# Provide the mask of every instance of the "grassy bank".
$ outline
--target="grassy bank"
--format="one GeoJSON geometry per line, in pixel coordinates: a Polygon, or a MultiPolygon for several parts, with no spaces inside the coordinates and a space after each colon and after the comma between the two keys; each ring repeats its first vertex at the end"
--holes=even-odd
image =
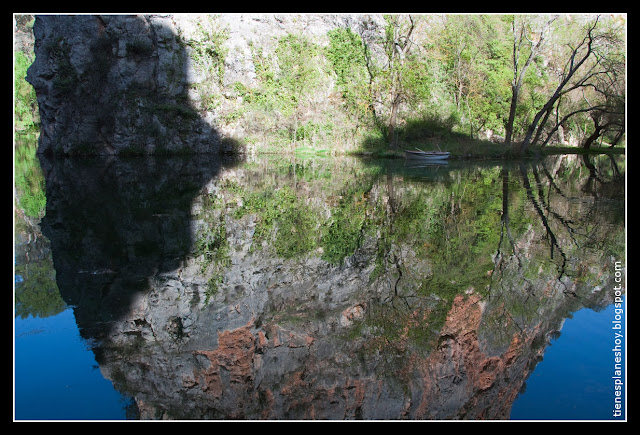
{"type": "Polygon", "coordinates": [[[447,151],[451,153],[451,159],[507,159],[530,158],[546,155],[561,154],[625,154],[625,145],[612,148],[607,145],[601,147],[595,146],[587,150],[580,147],[556,145],[543,147],[531,144],[523,154],[520,150],[520,142],[505,146],[498,137],[496,141],[474,138],[467,134],[459,131],[454,127],[440,121],[431,119],[419,119],[407,123],[402,127],[398,129],[396,147],[390,147],[387,139],[381,134],[373,134],[368,136],[349,154],[364,155],[381,158],[404,158],[404,150],[447,151]]]}
{"type": "Polygon", "coordinates": [[[571,146],[530,146],[526,152],[520,153],[519,148],[520,144],[509,146],[499,143],[478,140],[465,143],[453,143],[434,148],[427,143],[409,144],[392,149],[385,145],[376,148],[356,151],[348,154],[369,156],[379,158],[404,158],[404,150],[413,150],[418,149],[426,151],[438,150],[451,152],[450,159],[506,159],[533,158],[547,155],[568,154],[605,154],[616,155],[625,154],[625,148],[620,146],[612,147],[594,147],[587,150],[583,148],[571,146]]]}
{"type": "Polygon", "coordinates": [[[510,146],[485,140],[477,140],[468,139],[441,143],[436,147],[435,143],[425,142],[400,143],[395,149],[382,141],[374,146],[370,144],[349,150],[333,148],[328,144],[324,145],[320,144],[312,145],[304,144],[292,145],[288,147],[261,147],[251,151],[257,154],[266,154],[287,155],[303,157],[324,157],[345,155],[354,156],[364,156],[378,158],[404,158],[404,150],[414,150],[418,149],[426,151],[436,150],[449,151],[451,160],[483,160],[506,159],[535,158],[547,155],[567,154],[586,155],[596,155],[600,154],[617,155],[625,154],[626,150],[624,146],[609,147],[605,146],[586,149],[579,147],[558,145],[541,147],[532,144],[526,152],[521,153],[519,143],[510,146]]]}

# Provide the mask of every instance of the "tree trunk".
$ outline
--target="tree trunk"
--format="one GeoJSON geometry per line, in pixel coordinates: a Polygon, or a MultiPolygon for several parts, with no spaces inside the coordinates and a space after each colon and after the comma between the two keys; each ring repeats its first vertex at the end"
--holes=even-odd
{"type": "Polygon", "coordinates": [[[402,74],[402,70],[405,60],[409,53],[412,43],[410,38],[416,24],[409,14],[408,19],[410,24],[405,36],[400,34],[401,28],[399,22],[393,23],[393,35],[391,39],[387,41],[388,49],[389,70],[391,75],[390,95],[392,96],[391,101],[391,109],[388,134],[389,146],[394,149],[397,146],[396,131],[397,118],[399,107],[404,97],[403,93],[402,74]]]}
{"type": "Polygon", "coordinates": [[[616,135],[613,141],[610,146],[612,148],[616,145],[618,144],[624,134],[625,130],[623,129],[621,129],[616,135]]]}
{"type": "MultiPolygon", "coordinates": [[[[565,87],[576,72],[593,52],[592,44],[593,42],[593,37],[592,33],[597,24],[597,20],[588,30],[587,36],[583,40],[577,47],[573,49],[567,64],[568,65],[567,74],[558,86],[551,97],[543,107],[536,115],[528,128],[525,138],[521,145],[520,152],[525,152],[532,141],[531,138],[538,125],[543,115],[545,115],[545,123],[548,115],[555,104],[562,94],[568,92],[565,87]],[[575,64],[575,58],[581,48],[586,43],[587,49],[582,58],[575,64]]],[[[578,86],[573,86],[570,90],[578,86]]],[[[536,138],[540,135],[538,134],[536,138]]]]}
{"type": "MultiPolygon", "coordinates": [[[[537,113],[529,127],[525,135],[525,137],[521,145],[520,151],[522,152],[526,151],[531,141],[531,138],[536,127],[540,119],[545,112],[546,108],[549,103],[549,101],[546,106],[537,113]]],[[[552,101],[555,103],[555,100],[552,101]]]]}
{"type": "Polygon", "coordinates": [[[512,96],[508,122],[506,128],[505,139],[504,143],[509,146],[512,140],[513,128],[518,97],[526,71],[537,54],[540,50],[548,30],[551,24],[556,18],[555,17],[546,22],[541,32],[538,42],[534,45],[530,41],[531,51],[521,71],[518,73],[518,60],[520,48],[523,38],[526,38],[523,22],[521,32],[518,42],[515,36],[515,21],[513,22],[514,42],[513,51],[514,75],[512,85],[512,96]]]}
{"type": "Polygon", "coordinates": [[[601,130],[600,129],[596,129],[585,141],[582,147],[586,150],[590,149],[591,145],[600,137],[601,130]]]}
{"type": "Polygon", "coordinates": [[[541,134],[544,128],[552,111],[553,105],[546,111],[546,112],[544,116],[537,129],[536,134],[532,142],[533,144],[537,144],[539,140],[541,134]]]}
{"type": "Polygon", "coordinates": [[[600,137],[602,133],[606,128],[606,124],[604,125],[600,125],[597,119],[594,119],[594,127],[595,127],[594,131],[584,142],[582,146],[585,150],[586,150],[590,149],[591,145],[600,137]]]}
{"type": "Polygon", "coordinates": [[[389,124],[389,136],[388,138],[391,148],[397,148],[397,142],[395,129],[397,120],[397,115],[399,103],[399,95],[395,96],[392,102],[390,119],[389,124]]]}
{"type": "Polygon", "coordinates": [[[519,91],[516,86],[512,86],[512,95],[510,108],[508,121],[507,125],[505,129],[505,138],[504,142],[506,145],[510,145],[512,140],[513,129],[517,104],[518,95],[519,91]]]}

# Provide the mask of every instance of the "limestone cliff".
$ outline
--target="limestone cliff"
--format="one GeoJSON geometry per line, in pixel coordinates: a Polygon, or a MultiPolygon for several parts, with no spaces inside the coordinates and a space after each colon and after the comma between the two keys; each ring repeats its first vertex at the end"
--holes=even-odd
{"type": "MultiPolygon", "coordinates": [[[[41,119],[40,152],[62,154],[133,154],[214,153],[221,151],[235,151],[256,122],[251,116],[240,123],[232,121],[247,110],[241,106],[243,97],[237,93],[238,86],[253,85],[260,56],[272,55],[276,39],[291,33],[304,35],[320,46],[327,44],[327,31],[342,26],[361,28],[363,37],[380,33],[380,18],[333,15],[177,15],[37,15],[33,29],[36,59],[28,71],[27,80],[36,90],[41,119]]],[[[326,106],[334,85],[329,80],[318,93],[315,105],[326,106]]]]}

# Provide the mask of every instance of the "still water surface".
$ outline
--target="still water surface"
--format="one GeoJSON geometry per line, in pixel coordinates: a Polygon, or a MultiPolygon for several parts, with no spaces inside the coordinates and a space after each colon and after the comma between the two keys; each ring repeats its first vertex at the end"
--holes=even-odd
{"type": "Polygon", "coordinates": [[[613,312],[616,260],[624,264],[624,158],[563,156],[527,162],[450,162],[444,166],[408,167],[404,161],[345,158],[287,158],[266,156],[239,162],[204,158],[36,160],[16,189],[29,210],[37,210],[40,186],[46,190],[46,210],[16,213],[15,418],[19,420],[202,419],[621,419],[612,415],[614,397],[611,319],[613,312]]]}

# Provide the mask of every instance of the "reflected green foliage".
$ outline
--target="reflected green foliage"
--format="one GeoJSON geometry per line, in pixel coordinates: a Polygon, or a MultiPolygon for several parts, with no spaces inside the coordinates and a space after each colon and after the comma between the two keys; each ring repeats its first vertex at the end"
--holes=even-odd
{"type": "Polygon", "coordinates": [[[197,256],[203,256],[204,265],[212,263],[218,264],[221,263],[224,265],[228,264],[229,259],[228,248],[229,250],[226,234],[224,220],[221,220],[217,225],[215,224],[200,233],[196,240],[195,252],[197,256]]]}
{"type": "Polygon", "coordinates": [[[322,165],[284,164],[277,164],[272,170],[286,176],[295,175],[295,179],[321,188],[330,186],[332,193],[325,201],[334,205],[326,218],[324,212],[301,193],[296,193],[289,185],[274,187],[269,185],[258,189],[247,186],[236,190],[241,198],[242,206],[235,210],[234,217],[239,218],[247,214],[256,215],[256,227],[252,245],[255,250],[263,244],[271,245],[277,255],[286,259],[299,257],[321,248],[322,258],[332,264],[340,264],[346,256],[352,255],[359,245],[365,218],[366,204],[365,194],[371,187],[371,174],[367,175],[367,171],[358,171],[357,181],[341,184],[332,177],[331,169],[322,165]]]}
{"type": "Polygon", "coordinates": [[[14,184],[18,194],[18,201],[20,206],[25,212],[27,216],[35,218],[43,216],[46,203],[45,190],[45,182],[36,153],[38,144],[36,135],[21,135],[16,138],[14,169],[14,184]]]}
{"type": "Polygon", "coordinates": [[[38,231],[34,224],[44,216],[46,203],[44,177],[36,155],[37,145],[37,135],[19,134],[16,138],[14,173],[15,201],[16,207],[14,211],[16,244],[15,251],[15,315],[24,318],[31,316],[45,317],[57,314],[65,309],[66,305],[60,296],[56,282],[56,274],[50,254],[44,238],[38,231]]]}
{"type": "Polygon", "coordinates": [[[193,256],[197,258],[200,264],[201,273],[209,276],[205,293],[205,303],[209,302],[210,298],[217,294],[222,283],[224,270],[230,265],[231,260],[224,216],[212,212],[220,208],[220,203],[215,197],[209,196],[205,204],[209,209],[204,211],[201,216],[205,222],[196,235],[193,256]]]}
{"type": "Polygon", "coordinates": [[[464,182],[453,185],[448,196],[440,204],[436,205],[437,209],[429,233],[427,255],[434,259],[434,277],[429,284],[429,287],[451,290],[472,287],[479,291],[484,290],[489,280],[487,273],[493,269],[492,255],[498,244],[498,236],[495,229],[500,227],[501,205],[500,191],[496,187],[499,181],[497,171],[486,171],[467,178],[464,182]]]}
{"type": "MultiPolygon", "coordinates": [[[[57,275],[92,300],[108,295],[85,313],[91,323],[110,324],[124,288],[149,293],[145,298],[169,316],[170,323],[161,323],[150,313],[136,318],[143,331],[152,326],[148,341],[126,329],[129,356],[152,355],[166,329],[180,352],[198,347],[213,334],[247,328],[247,349],[260,351],[259,363],[273,364],[278,372],[269,385],[286,385],[288,379],[303,381],[302,390],[326,379],[325,373],[344,373],[351,379],[373,379],[414,396],[437,389],[479,391],[472,371],[488,362],[499,364],[496,381],[480,386],[494,397],[515,378],[520,382],[527,363],[546,342],[545,338],[571,310],[606,302],[606,292],[594,292],[594,287],[607,282],[611,258],[624,258],[624,177],[624,165],[617,159],[567,156],[539,161],[505,162],[453,162],[438,167],[411,167],[403,161],[347,158],[284,158],[280,155],[269,158],[261,156],[227,166],[197,182],[189,180],[190,167],[160,190],[156,187],[167,173],[178,173],[179,162],[147,175],[123,180],[87,195],[86,183],[74,195],[60,197],[68,210],[55,220],[56,205],[50,204],[49,220],[72,222],[71,228],[53,228],[66,243],[74,237],[83,238],[57,258],[57,265],[72,262],[57,275]],[[79,264],[100,265],[112,261],[121,275],[78,275],[79,264]],[[292,354],[296,373],[300,362],[320,373],[302,377],[280,368],[282,351],[292,354]],[[92,213],[87,218],[81,209],[91,197],[98,197],[96,211],[114,213],[112,225],[92,213]],[[103,200],[117,190],[123,200],[105,208],[103,200]],[[142,249],[147,240],[154,240],[157,248],[142,249]],[[148,188],[141,189],[141,180],[152,180],[148,188]],[[187,247],[178,246],[184,239],[193,243],[187,247]]],[[[47,313],[54,294],[47,283],[53,269],[18,269],[39,283],[30,295],[17,294],[18,306],[32,312],[47,313]]],[[[137,174],[156,159],[135,159],[140,166],[128,165],[112,174],[137,174]]],[[[72,181],[80,174],[88,181],[98,170],[77,166],[67,173],[72,181]]],[[[131,381],[129,374],[117,382],[131,381]]],[[[119,178],[100,177],[101,182],[119,178]]],[[[101,272],[93,266],[86,272],[101,272]]],[[[246,379],[252,389],[253,376],[246,379]]]]}
{"type": "Polygon", "coordinates": [[[52,260],[49,257],[42,260],[25,264],[16,265],[15,270],[15,274],[19,279],[15,286],[15,317],[26,318],[29,316],[38,317],[46,317],[55,315],[65,310],[67,306],[60,296],[56,282],[56,275],[52,260]]]}
{"type": "MultiPolygon", "coordinates": [[[[518,168],[508,170],[509,177],[497,167],[449,173],[449,177],[425,190],[422,183],[403,184],[395,211],[388,210],[389,196],[370,197],[372,186],[398,183],[394,176],[386,181],[381,179],[379,170],[368,173],[360,169],[352,169],[353,177],[344,177],[343,181],[325,177],[329,172],[319,166],[289,165],[285,162],[270,170],[282,170],[282,176],[294,178],[285,185],[264,185],[256,188],[248,185],[234,185],[233,190],[242,205],[234,210],[234,218],[238,219],[248,214],[257,216],[253,244],[255,250],[263,243],[273,246],[276,253],[283,258],[293,258],[321,248],[322,258],[332,264],[339,264],[358,249],[367,235],[376,237],[378,257],[373,279],[384,269],[383,265],[396,245],[409,247],[417,257],[429,259],[431,272],[421,288],[425,293],[433,289],[446,293],[448,288],[474,287],[478,292],[484,290],[490,282],[496,252],[510,250],[503,226],[507,215],[510,237],[517,240],[529,230],[532,218],[537,217],[536,204],[548,202],[548,198],[532,197],[527,188],[539,176],[538,169],[534,170],[531,180],[523,186],[518,168]],[[295,180],[322,194],[321,206],[297,188],[295,180]],[[505,181],[510,188],[504,191],[505,181]]],[[[564,183],[575,184],[584,179],[574,168],[565,174],[558,172],[564,183]]],[[[567,194],[579,194],[579,191],[567,190],[567,194]]],[[[558,187],[558,180],[547,179],[558,187]]]]}
{"type": "MultiPolygon", "coordinates": [[[[331,266],[351,267],[355,262],[369,271],[368,286],[377,289],[376,297],[369,300],[366,317],[351,326],[352,337],[368,336],[368,349],[375,353],[378,346],[394,347],[400,355],[408,349],[427,353],[436,346],[455,299],[473,296],[489,300],[481,330],[493,347],[505,350],[515,335],[537,320],[542,305],[549,304],[548,298],[568,291],[587,299],[591,293],[590,287],[600,279],[593,266],[612,256],[618,258],[624,255],[624,227],[619,219],[619,206],[605,211],[599,197],[624,188],[619,184],[625,165],[605,157],[584,163],[579,156],[567,156],[528,165],[467,165],[439,168],[435,171],[406,168],[393,161],[358,162],[339,159],[311,159],[304,161],[267,159],[247,164],[242,178],[222,182],[220,196],[225,202],[215,208],[232,219],[249,219],[256,223],[250,246],[254,255],[274,255],[285,261],[304,261],[317,255],[331,266]]],[[[218,290],[224,288],[223,278],[213,273],[211,280],[218,290]]]]}
{"type": "Polygon", "coordinates": [[[354,178],[344,185],[339,192],[338,201],[331,210],[331,217],[324,223],[322,237],[323,254],[322,258],[332,264],[341,264],[346,257],[353,255],[362,242],[363,234],[368,225],[368,220],[371,215],[370,209],[371,205],[368,197],[377,177],[376,172],[354,171],[354,178]]]}
{"type": "Polygon", "coordinates": [[[304,199],[298,197],[294,191],[286,185],[274,191],[267,191],[250,193],[243,197],[244,204],[235,214],[239,217],[248,213],[256,214],[257,222],[253,244],[254,248],[264,242],[272,244],[275,252],[278,256],[289,259],[303,255],[311,251],[316,246],[315,231],[317,226],[315,215],[308,205],[304,203],[304,199]]]}
{"type": "Polygon", "coordinates": [[[341,264],[344,258],[353,254],[359,246],[361,237],[361,233],[365,219],[365,209],[364,196],[360,202],[352,196],[342,200],[339,205],[332,211],[332,217],[325,225],[322,240],[322,244],[324,249],[322,258],[332,264],[341,264]]]}
{"type": "Polygon", "coordinates": [[[315,235],[317,225],[316,216],[308,205],[304,204],[304,199],[300,198],[287,185],[274,191],[267,191],[250,193],[243,197],[243,206],[236,211],[236,217],[249,213],[256,214],[257,222],[253,243],[254,249],[262,243],[272,243],[275,252],[278,256],[289,259],[303,255],[315,248],[317,241],[315,235]]]}
{"type": "Polygon", "coordinates": [[[300,201],[289,189],[284,189],[278,192],[278,198],[277,219],[278,229],[274,245],[276,254],[284,258],[291,258],[308,253],[313,249],[316,243],[314,233],[316,225],[315,220],[315,216],[311,213],[310,208],[300,201]]]}

